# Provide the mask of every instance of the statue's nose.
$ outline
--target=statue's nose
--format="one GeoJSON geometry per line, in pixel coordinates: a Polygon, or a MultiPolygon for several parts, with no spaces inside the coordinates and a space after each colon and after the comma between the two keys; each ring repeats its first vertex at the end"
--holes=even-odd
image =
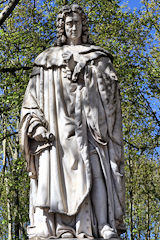
{"type": "Polygon", "coordinates": [[[77,29],[76,24],[73,24],[72,30],[73,29],[75,31],[77,29]]]}

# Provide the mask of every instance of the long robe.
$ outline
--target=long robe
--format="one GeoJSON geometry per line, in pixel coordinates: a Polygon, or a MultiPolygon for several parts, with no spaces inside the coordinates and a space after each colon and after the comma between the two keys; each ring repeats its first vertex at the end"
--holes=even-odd
{"type": "Polygon", "coordinates": [[[68,46],[66,45],[62,47],[52,47],[46,50],[37,57],[35,61],[35,65],[25,95],[22,108],[21,115],[20,133],[21,145],[24,152],[31,178],[36,179],[38,183],[34,201],[34,206],[44,209],[48,208],[50,212],[64,214],[71,216],[77,214],[81,206],[90,194],[92,183],[92,174],[90,165],[89,148],[89,142],[91,142],[98,154],[106,188],[107,200],[108,216],[108,224],[115,229],[118,228],[116,223],[121,222],[124,214],[124,166],[122,136],[122,129],[120,99],[117,77],[112,64],[113,59],[110,53],[99,47],[87,45],[68,46]],[[37,142],[29,137],[37,126],[43,126],[56,137],[54,142],[37,142]],[[73,54],[76,65],[73,72],[69,70],[63,58],[64,52],[69,52],[73,54]]]}

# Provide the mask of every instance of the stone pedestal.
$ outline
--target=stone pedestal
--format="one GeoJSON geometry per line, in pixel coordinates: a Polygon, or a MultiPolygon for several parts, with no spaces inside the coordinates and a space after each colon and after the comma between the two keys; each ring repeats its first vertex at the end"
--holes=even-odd
{"type": "MultiPolygon", "coordinates": [[[[34,238],[29,238],[29,240],[53,240],[54,239],[55,240],[55,239],[55,238],[51,237],[50,238],[46,238],[32,237],[34,238]]],[[[88,240],[86,239],[90,240],[91,239],[85,238],[80,238],[82,239],[74,238],[58,238],[60,239],[56,239],[57,240],[88,240]]],[[[121,240],[121,238],[109,238],[111,239],[107,239],[110,240],[121,240]]],[[[95,238],[92,240],[105,240],[102,238],[95,238]]]]}

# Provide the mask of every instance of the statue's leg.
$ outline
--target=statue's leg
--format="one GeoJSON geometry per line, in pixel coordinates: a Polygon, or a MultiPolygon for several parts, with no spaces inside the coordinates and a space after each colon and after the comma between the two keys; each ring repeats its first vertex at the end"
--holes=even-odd
{"type": "Polygon", "coordinates": [[[64,214],[57,214],[59,213],[55,214],[56,228],[56,237],[59,238],[74,238],[75,234],[74,225],[75,227],[75,215],[72,216],[68,216],[64,214]]]}
{"type": "Polygon", "coordinates": [[[96,236],[97,234],[97,229],[92,229],[93,227],[97,227],[96,224],[95,219],[93,217],[92,207],[91,206],[90,195],[88,195],[81,205],[77,214],[76,215],[76,237],[79,238],[93,238],[94,233],[96,236]],[[96,230],[96,235],[95,233],[96,230]]]}
{"type": "Polygon", "coordinates": [[[92,182],[91,197],[94,209],[98,224],[99,235],[105,239],[108,239],[113,238],[118,236],[114,229],[111,228],[108,223],[108,218],[107,199],[107,190],[104,181],[104,179],[100,163],[100,160],[98,155],[96,151],[93,146],[90,146],[90,158],[92,174],[92,182]]]}
{"type": "Polygon", "coordinates": [[[92,182],[91,197],[94,209],[98,224],[99,227],[103,227],[106,223],[107,225],[107,197],[106,188],[104,182],[103,175],[100,164],[99,159],[99,157],[96,151],[92,145],[90,148],[90,158],[92,174],[92,182]]]}
{"type": "Polygon", "coordinates": [[[30,222],[30,226],[28,226],[27,231],[30,240],[31,239],[34,237],[44,238],[48,239],[48,237],[53,236],[55,236],[55,229],[54,214],[47,211],[50,209],[46,208],[41,208],[36,206],[37,196],[38,187],[39,177],[39,166],[40,168],[39,161],[39,157],[35,157],[35,163],[36,177],[37,175],[38,179],[32,179],[31,177],[30,184],[30,201],[29,212],[30,222]]]}

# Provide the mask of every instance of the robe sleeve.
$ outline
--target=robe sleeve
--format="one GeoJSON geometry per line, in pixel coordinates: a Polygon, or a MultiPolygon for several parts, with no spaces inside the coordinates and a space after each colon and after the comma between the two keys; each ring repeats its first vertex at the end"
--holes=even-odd
{"type": "Polygon", "coordinates": [[[33,133],[35,133],[36,129],[40,126],[45,128],[46,129],[48,128],[48,124],[44,116],[43,111],[40,107],[39,104],[39,100],[37,94],[39,91],[37,81],[39,81],[39,74],[38,74],[31,77],[26,90],[22,106],[21,113],[21,118],[19,131],[20,145],[24,155],[27,162],[28,170],[30,172],[32,172],[32,176],[35,176],[34,158],[34,154],[35,156],[48,147],[49,147],[49,143],[43,142],[38,142],[33,139],[32,138],[33,133]]]}
{"type": "Polygon", "coordinates": [[[113,176],[115,181],[115,184],[122,207],[124,209],[125,198],[124,175],[124,159],[123,146],[122,123],[121,100],[120,91],[117,76],[111,61],[109,58],[103,58],[99,60],[97,76],[97,82],[99,91],[106,115],[107,129],[109,139],[108,144],[108,150],[111,167],[113,172],[113,176]]]}

